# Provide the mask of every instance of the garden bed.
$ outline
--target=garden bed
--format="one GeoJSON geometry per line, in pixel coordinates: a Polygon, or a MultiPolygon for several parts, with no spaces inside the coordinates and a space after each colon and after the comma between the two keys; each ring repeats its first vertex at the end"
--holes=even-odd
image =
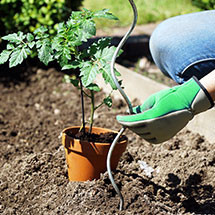
{"type": "MultiPolygon", "coordinates": [[[[44,70],[40,69],[33,69],[33,71],[27,71],[20,73],[15,72],[8,76],[2,75],[0,86],[0,142],[1,146],[0,155],[0,213],[5,215],[12,214],[35,214],[40,215],[49,214],[72,215],[79,214],[83,215],[96,214],[184,214],[215,214],[214,190],[215,180],[215,144],[209,143],[201,136],[186,130],[182,131],[168,142],[158,145],[151,145],[129,131],[125,132],[129,139],[129,144],[114,175],[117,182],[125,199],[125,208],[123,212],[118,211],[119,200],[109,180],[107,173],[102,174],[100,180],[87,182],[69,182],[67,176],[67,169],[64,154],[64,149],[59,138],[60,132],[66,127],[80,124],[81,118],[79,92],[69,84],[62,83],[63,74],[53,69],[44,70]],[[151,169],[151,174],[142,170],[140,161],[144,161],[151,169]]],[[[116,114],[125,112],[127,108],[122,101],[114,101],[114,107],[111,111],[104,107],[97,111],[95,126],[119,130],[120,126],[115,119],[116,114]]],[[[100,97],[102,93],[97,95],[100,97]]]]}

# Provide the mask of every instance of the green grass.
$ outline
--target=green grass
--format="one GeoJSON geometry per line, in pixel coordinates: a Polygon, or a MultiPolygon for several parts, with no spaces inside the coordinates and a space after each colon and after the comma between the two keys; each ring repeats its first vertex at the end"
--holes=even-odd
{"type": "MultiPolygon", "coordinates": [[[[139,18],[138,16],[138,24],[144,24],[154,22],[158,22],[170,17],[187,13],[199,11],[199,9],[191,4],[191,0],[134,0],[138,11],[139,18]]],[[[133,13],[130,5],[128,0],[84,0],[83,7],[94,11],[106,8],[110,9],[111,12],[119,18],[118,22],[114,21],[110,21],[104,20],[97,22],[97,27],[102,28],[117,26],[125,26],[129,25],[132,21],[133,17],[133,13]]]]}

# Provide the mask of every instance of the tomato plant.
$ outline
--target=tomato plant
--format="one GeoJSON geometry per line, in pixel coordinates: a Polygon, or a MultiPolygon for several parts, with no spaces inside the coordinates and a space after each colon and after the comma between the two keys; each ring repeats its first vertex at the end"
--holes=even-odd
{"type": "MultiPolygon", "coordinates": [[[[56,60],[59,64],[62,70],[72,71],[67,75],[65,75],[64,80],[71,83],[76,87],[81,90],[82,102],[83,124],[85,127],[84,114],[84,109],[83,96],[85,95],[91,99],[91,107],[90,132],[92,128],[94,120],[94,111],[104,104],[111,108],[112,102],[110,95],[107,95],[101,103],[95,106],[95,93],[101,90],[99,86],[95,83],[96,75],[101,74],[106,84],[110,84],[113,90],[117,89],[111,75],[110,66],[111,60],[116,48],[110,44],[111,40],[110,38],[103,38],[91,44],[84,49],[80,49],[80,46],[85,43],[92,37],[96,35],[96,31],[95,18],[103,18],[117,20],[117,17],[115,16],[106,9],[94,12],[86,9],[82,11],[73,11],[67,22],[58,23],[57,33],[54,35],[50,34],[48,29],[46,27],[42,26],[37,29],[32,33],[22,33],[24,32],[13,33],[2,37],[2,39],[7,41],[7,48],[0,53],[0,65],[8,61],[9,61],[9,67],[14,67],[21,63],[34,52],[40,61],[47,65],[51,62],[56,60]],[[76,71],[75,76],[71,75],[76,71]]],[[[119,76],[119,71],[115,73],[119,76]]]]}

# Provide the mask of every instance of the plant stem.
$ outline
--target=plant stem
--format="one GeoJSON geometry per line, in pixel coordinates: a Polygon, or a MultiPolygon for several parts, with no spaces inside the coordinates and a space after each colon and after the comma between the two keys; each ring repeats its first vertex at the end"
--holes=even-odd
{"type": "Polygon", "coordinates": [[[91,92],[91,109],[90,120],[90,124],[89,133],[91,133],[93,125],[94,119],[95,106],[94,93],[91,89],[90,94],[91,92]]]}
{"type": "Polygon", "coordinates": [[[84,135],[86,133],[85,126],[85,118],[84,103],[83,88],[82,82],[80,78],[80,82],[81,94],[81,102],[82,116],[82,123],[83,129],[82,127],[83,130],[84,135]]]}

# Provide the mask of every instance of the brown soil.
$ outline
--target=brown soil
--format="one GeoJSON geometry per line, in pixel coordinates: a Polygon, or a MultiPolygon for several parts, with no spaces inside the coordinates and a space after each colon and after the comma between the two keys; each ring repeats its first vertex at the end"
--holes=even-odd
{"type": "MultiPolygon", "coordinates": [[[[1,146],[0,155],[0,214],[8,215],[12,214],[25,215],[29,214],[36,215],[53,215],[58,214],[62,215],[131,214],[162,215],[171,214],[215,214],[214,190],[215,180],[215,144],[209,143],[201,135],[191,133],[185,129],[169,141],[159,145],[151,145],[128,130],[124,133],[128,136],[129,144],[114,174],[115,179],[125,199],[125,211],[118,212],[119,200],[109,180],[107,173],[102,174],[99,180],[83,182],[68,182],[67,173],[63,147],[58,137],[63,129],[72,125],[80,125],[81,118],[80,107],[80,99],[76,90],[69,85],[62,82],[62,74],[52,69],[46,70],[34,70],[33,74],[26,73],[14,74],[12,78],[1,76],[0,90],[1,94],[0,101],[0,142],[1,146]],[[140,161],[144,161],[148,166],[152,167],[150,174],[141,169],[140,161]]],[[[119,130],[120,126],[115,119],[116,115],[125,111],[127,107],[123,105],[121,101],[115,101],[112,111],[103,106],[96,114],[96,126],[119,130]]],[[[98,93],[97,100],[101,97],[102,93],[98,93]]]]}

